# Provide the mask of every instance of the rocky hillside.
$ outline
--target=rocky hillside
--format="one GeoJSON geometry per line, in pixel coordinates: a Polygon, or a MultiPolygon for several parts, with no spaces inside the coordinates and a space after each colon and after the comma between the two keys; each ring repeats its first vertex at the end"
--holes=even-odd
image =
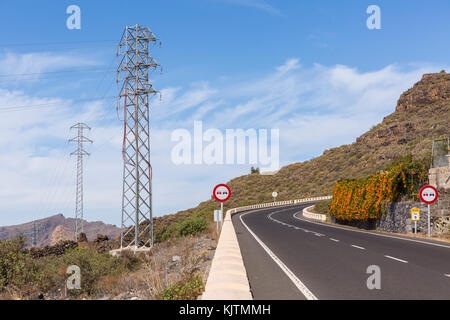
{"type": "MultiPolygon", "coordinates": [[[[42,247],[48,245],[52,245],[61,240],[73,239],[73,233],[75,220],[72,218],[65,218],[61,213],[56,215],[35,221],[39,227],[38,247],[42,247]]],[[[120,233],[120,229],[113,225],[103,223],[99,221],[91,222],[84,221],[84,231],[86,234],[88,239],[92,241],[96,238],[97,234],[101,234],[109,236],[111,238],[117,237],[120,233]]],[[[27,236],[31,235],[32,226],[32,222],[31,222],[19,225],[0,227],[0,239],[12,238],[17,235],[22,234],[27,236]]]]}
{"type": "Polygon", "coordinates": [[[53,231],[51,234],[50,239],[50,245],[53,246],[62,241],[69,240],[74,240],[74,231],[62,225],[58,225],[53,231]]]}
{"type": "MultiPolygon", "coordinates": [[[[401,95],[396,106],[395,112],[385,117],[383,121],[361,136],[357,138],[354,143],[327,150],[320,156],[309,161],[294,164],[284,167],[276,174],[272,176],[265,176],[257,174],[251,174],[233,179],[228,183],[232,191],[232,196],[226,204],[226,208],[262,202],[272,201],[271,192],[278,191],[278,200],[284,200],[331,194],[336,181],[342,178],[361,178],[385,168],[391,161],[401,156],[412,154],[414,158],[423,160],[429,164],[433,139],[450,135],[450,74],[442,72],[435,74],[426,74],[410,89],[401,95]]],[[[168,216],[171,220],[181,219],[187,215],[195,211],[211,210],[217,207],[211,199],[200,204],[197,208],[180,212],[176,215],[168,216]]]]}

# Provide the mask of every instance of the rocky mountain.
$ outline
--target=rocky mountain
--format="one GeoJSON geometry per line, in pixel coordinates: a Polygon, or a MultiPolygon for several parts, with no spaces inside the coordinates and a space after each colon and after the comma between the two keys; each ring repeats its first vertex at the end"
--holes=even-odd
{"type": "Polygon", "coordinates": [[[53,246],[62,241],[69,240],[73,240],[74,238],[74,231],[62,225],[58,225],[53,231],[51,234],[50,239],[50,245],[53,246]]]}
{"type": "MultiPolygon", "coordinates": [[[[38,239],[38,247],[42,247],[46,245],[53,245],[60,240],[73,240],[74,236],[73,230],[74,230],[75,219],[65,217],[61,214],[56,215],[35,221],[39,228],[38,239]]],[[[116,226],[98,221],[92,222],[84,221],[84,231],[91,242],[96,238],[97,234],[104,234],[111,238],[114,238],[120,235],[120,229],[116,226]]],[[[29,222],[24,224],[0,227],[0,239],[11,238],[17,235],[22,234],[26,235],[29,239],[33,226],[33,222],[29,222]]]]}
{"type": "MultiPolygon", "coordinates": [[[[450,137],[450,74],[443,72],[432,74],[426,74],[413,87],[402,94],[393,113],[385,117],[383,121],[361,136],[357,138],[354,143],[327,150],[320,156],[309,161],[289,165],[282,168],[275,175],[269,176],[253,173],[233,179],[227,183],[232,189],[231,199],[224,205],[226,209],[238,206],[272,201],[271,191],[278,191],[278,201],[314,196],[327,195],[331,194],[336,181],[343,178],[361,178],[381,170],[398,157],[412,154],[414,158],[422,160],[429,165],[433,138],[450,137]]],[[[191,213],[201,211],[217,209],[217,205],[213,199],[201,203],[198,207],[180,212],[175,215],[167,216],[172,221],[182,220],[191,213]]],[[[163,221],[158,221],[160,225],[164,225],[163,221]]]]}

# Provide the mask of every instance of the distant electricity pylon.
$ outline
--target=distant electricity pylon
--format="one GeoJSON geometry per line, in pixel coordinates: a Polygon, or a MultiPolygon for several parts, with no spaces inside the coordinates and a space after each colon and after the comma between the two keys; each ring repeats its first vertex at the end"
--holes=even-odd
{"type": "Polygon", "coordinates": [[[31,238],[31,243],[32,247],[37,247],[39,236],[39,227],[40,227],[38,222],[37,221],[33,221],[32,223],[31,238]]]}
{"type": "Polygon", "coordinates": [[[78,239],[79,232],[84,232],[83,227],[83,156],[89,156],[90,154],[84,150],[83,145],[85,143],[93,143],[93,141],[89,139],[84,136],[84,130],[90,130],[92,129],[83,123],[78,123],[69,129],[77,129],[78,131],[77,137],[70,139],[69,142],[77,142],[77,150],[71,153],[70,155],[77,155],[77,176],[76,197],[75,220],[75,226],[74,230],[75,236],[75,241],[79,240],[78,239]]]}
{"type": "Polygon", "coordinates": [[[124,134],[122,151],[124,163],[123,174],[123,195],[122,199],[121,248],[128,247],[140,248],[153,246],[152,194],[152,170],[150,162],[149,106],[149,96],[157,93],[149,80],[149,71],[158,69],[159,65],[149,54],[149,43],[155,44],[160,42],[148,27],[136,25],[125,27],[118,49],[119,65],[117,71],[117,81],[122,84],[119,89],[118,108],[123,108],[124,120],[124,134]]]}

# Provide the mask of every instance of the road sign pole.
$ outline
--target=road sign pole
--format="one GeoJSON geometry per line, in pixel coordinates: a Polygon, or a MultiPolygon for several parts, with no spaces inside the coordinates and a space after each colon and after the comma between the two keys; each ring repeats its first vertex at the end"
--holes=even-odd
{"type": "Polygon", "coordinates": [[[432,236],[431,235],[431,228],[430,223],[431,225],[430,210],[430,204],[428,204],[428,237],[432,236]]]}
{"type": "Polygon", "coordinates": [[[415,221],[415,234],[417,237],[417,221],[415,221]]]}
{"type": "Polygon", "coordinates": [[[223,224],[223,202],[221,202],[221,215],[219,215],[219,217],[222,216],[222,218],[220,222],[221,224],[221,228],[223,224]]]}

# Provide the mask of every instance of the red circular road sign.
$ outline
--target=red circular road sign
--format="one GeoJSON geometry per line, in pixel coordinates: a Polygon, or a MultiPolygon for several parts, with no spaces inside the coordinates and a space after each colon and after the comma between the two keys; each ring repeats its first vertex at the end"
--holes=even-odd
{"type": "Polygon", "coordinates": [[[220,202],[224,202],[228,200],[230,198],[231,194],[231,190],[227,185],[223,184],[220,184],[216,186],[213,191],[213,195],[216,200],[220,202]]]}
{"type": "Polygon", "coordinates": [[[436,188],[432,186],[428,185],[422,187],[419,193],[421,201],[427,204],[431,204],[435,202],[438,198],[438,192],[436,188]]]}

